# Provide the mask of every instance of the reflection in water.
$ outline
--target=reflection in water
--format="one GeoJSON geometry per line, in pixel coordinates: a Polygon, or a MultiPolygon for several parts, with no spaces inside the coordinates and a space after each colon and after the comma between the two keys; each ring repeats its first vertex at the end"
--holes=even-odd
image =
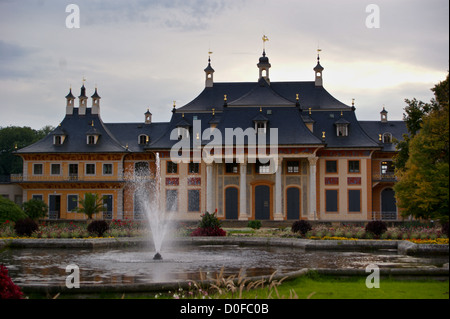
{"type": "Polygon", "coordinates": [[[80,283],[85,285],[92,284],[121,284],[163,282],[193,280],[200,280],[201,276],[213,278],[218,274],[223,266],[225,276],[238,274],[241,269],[247,277],[272,274],[273,272],[284,273],[305,268],[364,268],[369,264],[377,264],[380,268],[387,267],[441,267],[444,263],[448,263],[448,256],[442,257],[422,258],[403,255],[398,255],[396,251],[379,251],[374,253],[356,252],[306,251],[298,248],[286,247],[242,247],[235,245],[207,245],[171,248],[164,251],[164,259],[159,261],[152,260],[154,252],[142,248],[116,249],[26,249],[7,249],[0,253],[0,262],[8,267],[10,275],[16,284],[24,283],[45,285],[50,284],[65,285],[66,275],[66,266],[70,264],[78,264],[80,271],[80,283]]]}

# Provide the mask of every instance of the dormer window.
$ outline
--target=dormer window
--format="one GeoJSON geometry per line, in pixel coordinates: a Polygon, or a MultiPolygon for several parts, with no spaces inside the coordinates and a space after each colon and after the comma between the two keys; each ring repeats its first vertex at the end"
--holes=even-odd
{"type": "Polygon", "coordinates": [[[387,132],[383,134],[383,143],[387,144],[392,143],[392,134],[388,132],[387,132]]]}
{"type": "Polygon", "coordinates": [[[348,136],[348,127],[350,123],[342,117],[342,113],[341,112],[341,117],[335,122],[336,128],[336,135],[342,137],[348,136]]]}
{"type": "Polygon", "coordinates": [[[256,122],[255,127],[257,134],[266,134],[267,126],[267,122],[256,122]]]}
{"type": "Polygon", "coordinates": [[[96,144],[96,136],[94,135],[88,135],[87,138],[87,143],[88,145],[92,145],[96,144]]]}
{"type": "Polygon", "coordinates": [[[53,145],[61,145],[63,144],[66,137],[66,132],[62,129],[61,124],[52,132],[53,138],[53,145]]]}
{"type": "Polygon", "coordinates": [[[258,115],[254,118],[253,117],[253,121],[255,125],[255,130],[256,134],[266,134],[267,130],[267,126],[269,119],[265,116],[262,113],[262,108],[260,108],[260,111],[258,115]]]}
{"type": "Polygon", "coordinates": [[[140,145],[144,145],[148,144],[150,139],[148,135],[142,134],[140,135],[139,136],[138,141],[140,145]]]}
{"type": "Polygon", "coordinates": [[[54,135],[53,138],[53,144],[56,145],[62,145],[64,143],[65,135],[54,135]]]}
{"type": "Polygon", "coordinates": [[[180,140],[184,138],[189,138],[189,128],[187,127],[177,127],[178,137],[179,141],[180,140]]]}
{"type": "Polygon", "coordinates": [[[337,136],[348,136],[348,125],[337,125],[337,136]]]}

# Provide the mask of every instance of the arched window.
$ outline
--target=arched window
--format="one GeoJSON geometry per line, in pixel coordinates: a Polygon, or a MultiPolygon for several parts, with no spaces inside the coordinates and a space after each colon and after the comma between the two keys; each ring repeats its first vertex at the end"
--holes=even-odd
{"type": "Polygon", "coordinates": [[[149,137],[147,135],[143,134],[142,134],[140,135],[139,136],[139,144],[142,145],[148,144],[149,140],[149,137]]]}
{"type": "Polygon", "coordinates": [[[383,134],[383,143],[392,143],[392,134],[388,132],[387,132],[383,134]]]}

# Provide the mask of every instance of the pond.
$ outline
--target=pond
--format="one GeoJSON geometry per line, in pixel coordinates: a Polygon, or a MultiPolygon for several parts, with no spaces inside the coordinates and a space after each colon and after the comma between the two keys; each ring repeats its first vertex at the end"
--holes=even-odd
{"type": "Polygon", "coordinates": [[[270,275],[275,271],[281,274],[306,268],[330,268],[334,269],[353,268],[363,269],[370,264],[375,264],[382,268],[440,267],[449,262],[448,256],[418,257],[397,254],[397,250],[380,250],[375,252],[335,251],[308,251],[292,247],[280,247],[225,245],[196,245],[183,247],[173,247],[165,249],[163,253],[163,260],[157,261],[153,260],[154,251],[145,248],[87,249],[33,249],[29,248],[13,249],[6,249],[0,252],[0,262],[8,267],[10,276],[16,284],[57,285],[65,285],[66,278],[70,272],[66,272],[66,266],[74,264],[80,268],[80,284],[86,285],[172,282],[190,280],[199,280],[201,273],[213,278],[223,267],[225,275],[238,274],[241,269],[247,277],[265,275],[270,275]]]}

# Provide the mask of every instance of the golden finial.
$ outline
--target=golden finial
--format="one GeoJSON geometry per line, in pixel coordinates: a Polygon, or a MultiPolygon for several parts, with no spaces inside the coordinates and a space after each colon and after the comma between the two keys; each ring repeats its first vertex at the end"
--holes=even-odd
{"type": "Polygon", "coordinates": [[[263,35],[262,39],[263,41],[263,49],[265,49],[265,42],[270,40],[268,38],[266,35],[263,35]]]}
{"type": "Polygon", "coordinates": [[[341,110],[340,116],[342,117],[343,115],[343,111],[341,110]]]}
{"type": "Polygon", "coordinates": [[[82,81],[83,87],[86,81],[86,79],[83,75],[82,80],[82,81]]]}
{"type": "Polygon", "coordinates": [[[298,102],[299,98],[299,94],[296,94],[296,99],[298,102]]]}
{"type": "Polygon", "coordinates": [[[309,115],[311,115],[311,108],[308,108],[309,112],[309,115]]]}
{"type": "Polygon", "coordinates": [[[182,117],[184,118],[184,113],[182,113],[182,117]]]}
{"type": "Polygon", "coordinates": [[[352,105],[353,107],[355,103],[355,99],[353,98],[352,98],[352,105]]]}
{"type": "Polygon", "coordinates": [[[382,134],[379,134],[379,141],[382,141],[382,134]]]}
{"type": "Polygon", "coordinates": [[[325,139],[325,131],[323,131],[322,134],[322,139],[325,139]]]}
{"type": "Polygon", "coordinates": [[[94,124],[94,121],[92,120],[91,125],[93,128],[94,124]]]}
{"type": "Polygon", "coordinates": [[[212,114],[214,117],[215,113],[215,108],[212,108],[212,114]]]}
{"type": "Polygon", "coordinates": [[[227,101],[227,95],[225,93],[224,97],[224,101],[227,101]]]}
{"type": "Polygon", "coordinates": [[[176,106],[176,101],[173,101],[173,108],[177,107],[176,106]]]}
{"type": "Polygon", "coordinates": [[[260,107],[260,112],[262,112],[262,107],[260,107]]]}

